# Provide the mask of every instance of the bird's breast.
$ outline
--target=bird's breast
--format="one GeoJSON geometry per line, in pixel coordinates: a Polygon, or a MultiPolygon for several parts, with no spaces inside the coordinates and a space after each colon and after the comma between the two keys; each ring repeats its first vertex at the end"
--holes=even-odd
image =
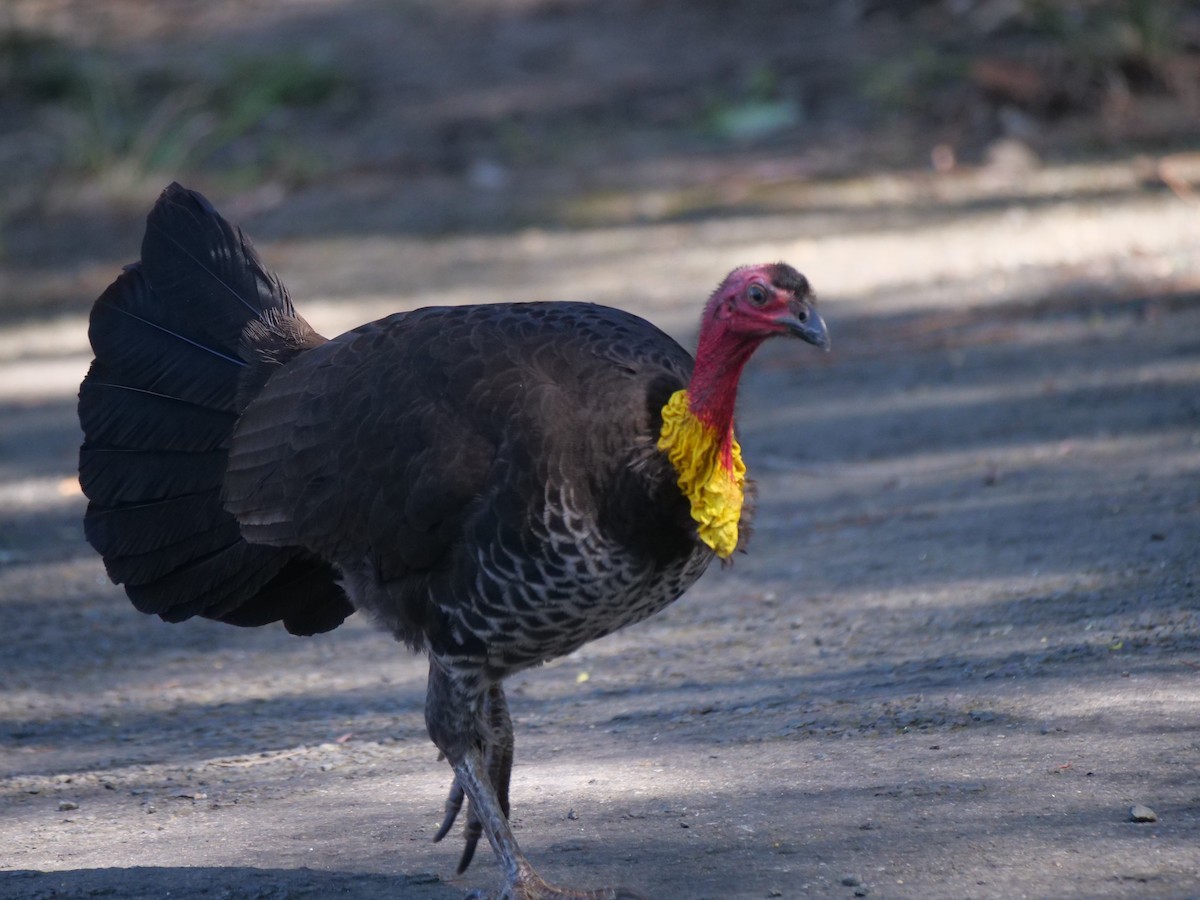
{"type": "Polygon", "coordinates": [[[470,563],[471,584],[461,586],[470,599],[443,610],[452,619],[451,630],[482,639],[488,654],[488,668],[501,675],[566,654],[588,642],[650,616],[675,600],[699,578],[713,557],[712,549],[694,542],[689,551],[663,559],[617,539],[596,521],[590,501],[577,495],[569,484],[547,485],[545,500],[522,528],[494,530],[490,539],[476,543],[470,563]]]}

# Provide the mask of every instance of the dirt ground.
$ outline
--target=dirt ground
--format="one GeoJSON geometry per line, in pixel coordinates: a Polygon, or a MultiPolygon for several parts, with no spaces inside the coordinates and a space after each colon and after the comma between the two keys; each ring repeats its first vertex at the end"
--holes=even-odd
{"type": "MultiPolygon", "coordinates": [[[[699,304],[730,266],[783,258],[810,275],[834,340],[828,356],[791,342],[767,345],[746,373],[739,410],[741,440],[760,501],[750,553],[712,572],[666,613],[510,682],[518,751],[513,790],[516,835],[548,878],[579,887],[625,884],[656,900],[791,898],[1200,898],[1200,209],[1189,195],[1145,178],[1146,159],[1132,154],[1001,171],[987,165],[946,174],[867,174],[829,186],[781,181],[768,208],[734,197],[721,212],[631,219],[582,227],[409,228],[399,200],[387,222],[346,224],[381,175],[344,174],[282,200],[234,190],[213,199],[241,219],[315,326],[329,334],[391,311],[432,302],[572,298],[626,306],[692,343],[699,304]]],[[[82,220],[108,229],[57,269],[48,249],[4,261],[8,290],[29,286],[55,314],[10,311],[0,342],[0,899],[297,900],[308,898],[447,900],[495,883],[489,852],[456,878],[457,841],[432,844],[450,775],[423,731],[424,664],[358,619],[311,640],[196,621],[173,627],[134,612],[82,538],[74,396],[88,361],[85,316],[91,297],[135,254],[141,226],[123,211],[82,220]]],[[[50,202],[10,222],[9,248],[35,243],[59,222],[50,202]]],[[[723,155],[718,170],[762,156],[723,155]]]]}

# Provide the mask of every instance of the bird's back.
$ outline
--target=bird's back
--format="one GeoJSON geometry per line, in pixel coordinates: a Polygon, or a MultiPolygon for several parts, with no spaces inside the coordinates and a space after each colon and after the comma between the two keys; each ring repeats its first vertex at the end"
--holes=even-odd
{"type": "Polygon", "coordinates": [[[550,658],[646,616],[673,600],[703,571],[712,553],[700,544],[670,463],[656,447],[666,400],[687,383],[693,361],[675,341],[639,317],[591,304],[555,303],[431,308],[381,319],[306,351],[275,370],[239,419],[231,447],[224,501],[251,543],[304,547],[340,566],[350,597],[412,645],[427,645],[441,657],[470,659],[497,674],[550,658]]]}

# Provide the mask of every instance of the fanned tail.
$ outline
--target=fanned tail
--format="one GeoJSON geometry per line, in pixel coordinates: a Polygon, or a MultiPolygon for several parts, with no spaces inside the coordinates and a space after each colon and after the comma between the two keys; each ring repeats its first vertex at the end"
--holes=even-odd
{"type": "Polygon", "coordinates": [[[281,620],[291,633],[310,634],[335,628],[352,610],[331,566],[300,548],[250,545],[220,501],[230,438],[241,411],[275,366],[323,341],[295,312],[285,289],[263,265],[245,237],[220,217],[204,197],[172,183],[149,214],[140,263],[129,266],[95,302],[88,333],[96,357],[79,391],[79,415],[85,438],[80,453],[80,480],[89,503],[85,519],[86,538],[102,556],[110,578],[123,586],[137,609],[176,622],[196,615],[251,627],[281,620]]]}

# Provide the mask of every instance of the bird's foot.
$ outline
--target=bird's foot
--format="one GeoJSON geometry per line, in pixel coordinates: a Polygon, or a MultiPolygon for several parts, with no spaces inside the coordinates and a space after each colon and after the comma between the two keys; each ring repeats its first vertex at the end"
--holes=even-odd
{"type": "Polygon", "coordinates": [[[578,890],[552,885],[548,883],[535,873],[527,872],[514,882],[506,885],[498,892],[472,891],[464,900],[647,900],[646,896],[626,888],[606,888],[590,890],[578,890]]]}

